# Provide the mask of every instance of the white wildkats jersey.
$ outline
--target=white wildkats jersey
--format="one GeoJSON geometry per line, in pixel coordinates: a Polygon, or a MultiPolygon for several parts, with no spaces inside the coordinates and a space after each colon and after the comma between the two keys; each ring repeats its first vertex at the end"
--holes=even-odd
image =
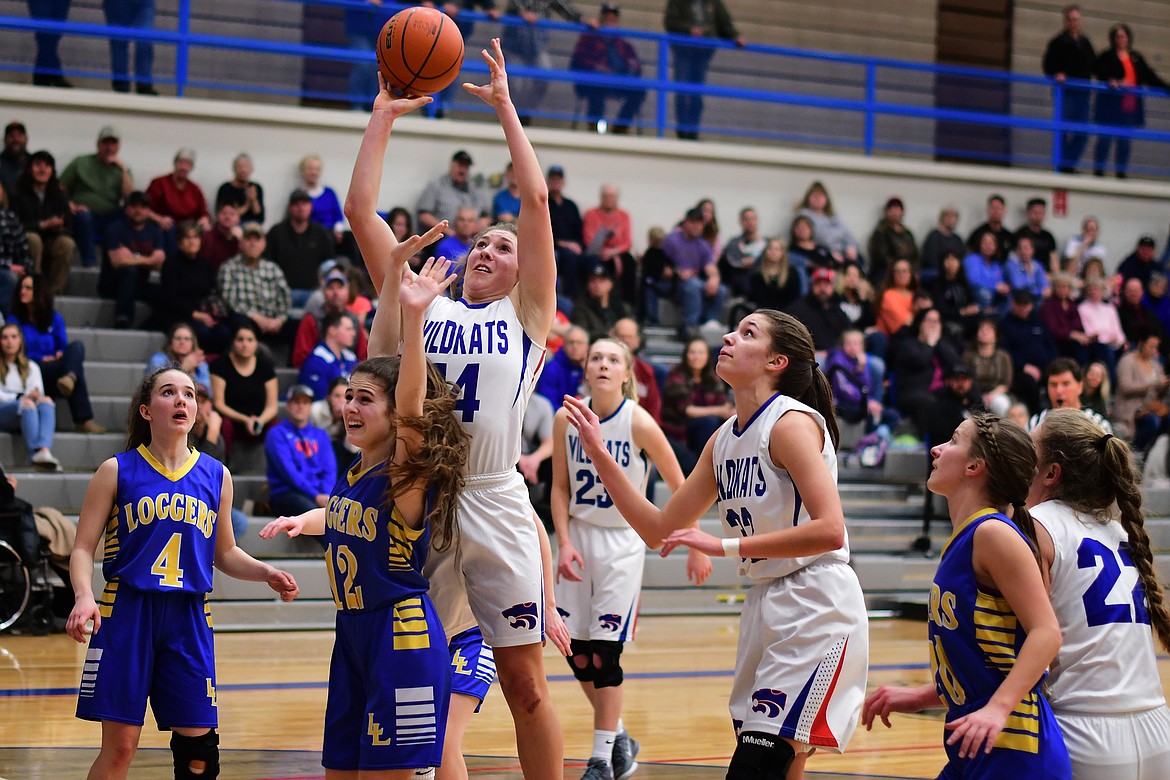
{"type": "Polygon", "coordinates": [[[1118,521],[1102,524],[1059,501],[1051,500],[1039,504],[1029,512],[1052,536],[1055,554],[1051,570],[1051,600],[1063,635],[1062,645],[1049,670],[1048,697],[1054,710],[1098,714],[1118,714],[1148,710],[1165,705],[1156,665],[1154,638],[1138,573],[1131,560],[1126,532],[1118,521]]]}
{"type": "Polygon", "coordinates": [[[424,328],[424,347],[426,354],[448,380],[462,389],[454,411],[472,436],[466,471],[468,475],[491,474],[514,470],[519,459],[523,416],[543,364],[546,347],[537,344],[525,333],[511,299],[505,298],[486,304],[471,304],[439,297],[427,308],[424,328]]]}
{"type": "MultiPolygon", "coordinates": [[[[576,428],[569,424],[565,431],[569,487],[569,518],[603,527],[620,528],[628,527],[628,523],[616,508],[597,474],[594,464],[583,451],[576,428]]],[[[648,471],[645,453],[637,448],[633,440],[633,416],[638,404],[628,399],[624,399],[618,409],[600,422],[601,434],[608,451],[622,469],[626,477],[641,493],[645,492],[648,471]]],[[[591,399],[586,397],[585,402],[591,405],[591,399]]]]}
{"type": "MultiPolygon", "coordinates": [[[[742,423],[734,416],[724,423],[717,432],[713,453],[714,466],[718,489],[718,505],[726,537],[748,537],[794,527],[809,521],[810,516],[801,496],[788,472],[772,463],[769,447],[770,434],[776,422],[786,413],[807,413],[815,419],[822,429],[824,440],[821,455],[835,482],[837,478],[837,463],[835,449],[822,416],[812,408],[790,397],[777,393],[760,408],[752,418],[742,423]]],[[[845,542],[839,549],[820,555],[795,558],[740,559],[739,574],[753,579],[781,578],[820,560],[849,562],[848,536],[846,531],[845,542]]]]}

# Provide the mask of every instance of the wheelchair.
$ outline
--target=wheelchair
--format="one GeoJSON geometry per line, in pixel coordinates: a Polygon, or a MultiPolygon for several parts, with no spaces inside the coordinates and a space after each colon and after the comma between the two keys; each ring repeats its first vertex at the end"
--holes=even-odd
{"type": "MultiPolygon", "coordinates": [[[[38,535],[30,536],[28,523],[32,522],[31,514],[18,510],[0,511],[0,632],[7,631],[40,635],[49,633],[54,627],[53,602],[54,580],[60,578],[51,565],[46,543],[38,535]]],[[[35,535],[35,521],[30,530],[35,535]]]]}

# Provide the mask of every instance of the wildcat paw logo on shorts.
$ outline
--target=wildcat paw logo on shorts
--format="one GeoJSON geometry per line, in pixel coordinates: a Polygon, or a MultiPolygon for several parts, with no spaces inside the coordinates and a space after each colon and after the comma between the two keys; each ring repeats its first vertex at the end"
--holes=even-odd
{"type": "Polygon", "coordinates": [[[571,613],[564,609],[558,606],[556,609],[557,612],[561,618],[569,618],[571,613]]]}
{"type": "Polygon", "coordinates": [[[509,625],[513,628],[529,630],[534,629],[537,625],[539,618],[538,608],[535,602],[527,602],[514,605],[502,611],[502,616],[508,619],[509,625]]]}
{"type": "Polygon", "coordinates": [[[603,628],[610,631],[618,631],[622,622],[622,616],[615,614],[604,614],[599,617],[599,621],[602,627],[603,628]]]}
{"type": "Polygon", "coordinates": [[[761,713],[770,718],[778,717],[786,705],[787,695],[782,691],[774,689],[759,689],[752,694],[752,711],[761,713]]]}

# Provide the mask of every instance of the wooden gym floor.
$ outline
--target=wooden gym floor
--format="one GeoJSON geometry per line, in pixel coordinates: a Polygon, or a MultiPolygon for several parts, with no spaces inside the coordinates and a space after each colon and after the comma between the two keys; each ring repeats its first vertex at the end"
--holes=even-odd
{"type": "MultiPolygon", "coordinates": [[[[622,662],[627,672],[624,720],[629,732],[643,744],[637,779],[715,780],[722,777],[733,745],[726,704],[732,674],[738,618],[729,617],[644,618],[638,625],[638,642],[628,646],[622,662]]],[[[306,780],[324,777],[318,761],[332,632],[223,634],[216,637],[223,780],[306,780]]],[[[73,718],[76,689],[85,648],[62,635],[43,637],[0,637],[0,778],[27,780],[82,776],[95,755],[101,728],[73,718]]],[[[869,733],[859,728],[844,756],[817,754],[808,763],[809,778],[934,778],[943,762],[941,709],[924,714],[896,716],[892,731],[880,727],[869,733]]],[[[929,680],[924,623],[896,620],[872,621],[870,688],[883,684],[920,684],[929,680]]],[[[484,780],[517,780],[520,776],[511,724],[499,687],[494,685],[482,712],[474,718],[465,741],[472,777],[484,780]]],[[[546,650],[552,693],[565,732],[566,778],[578,779],[592,743],[592,725],[587,703],[564,663],[546,650]]],[[[167,735],[155,731],[148,712],[141,749],[130,777],[141,779],[171,776],[167,735]]],[[[1161,685],[1170,681],[1170,659],[1160,658],[1161,685]]]]}

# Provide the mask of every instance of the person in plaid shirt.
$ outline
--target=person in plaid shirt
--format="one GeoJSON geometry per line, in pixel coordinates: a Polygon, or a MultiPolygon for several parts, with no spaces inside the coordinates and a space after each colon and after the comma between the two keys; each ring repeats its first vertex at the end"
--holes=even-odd
{"type": "Polygon", "coordinates": [[[265,247],[265,238],[262,230],[256,223],[249,223],[243,230],[240,254],[227,261],[219,270],[217,281],[221,296],[231,312],[230,319],[233,329],[242,325],[251,326],[262,340],[271,343],[291,343],[298,323],[290,320],[291,293],[283,271],[279,266],[261,257],[265,247]]]}

